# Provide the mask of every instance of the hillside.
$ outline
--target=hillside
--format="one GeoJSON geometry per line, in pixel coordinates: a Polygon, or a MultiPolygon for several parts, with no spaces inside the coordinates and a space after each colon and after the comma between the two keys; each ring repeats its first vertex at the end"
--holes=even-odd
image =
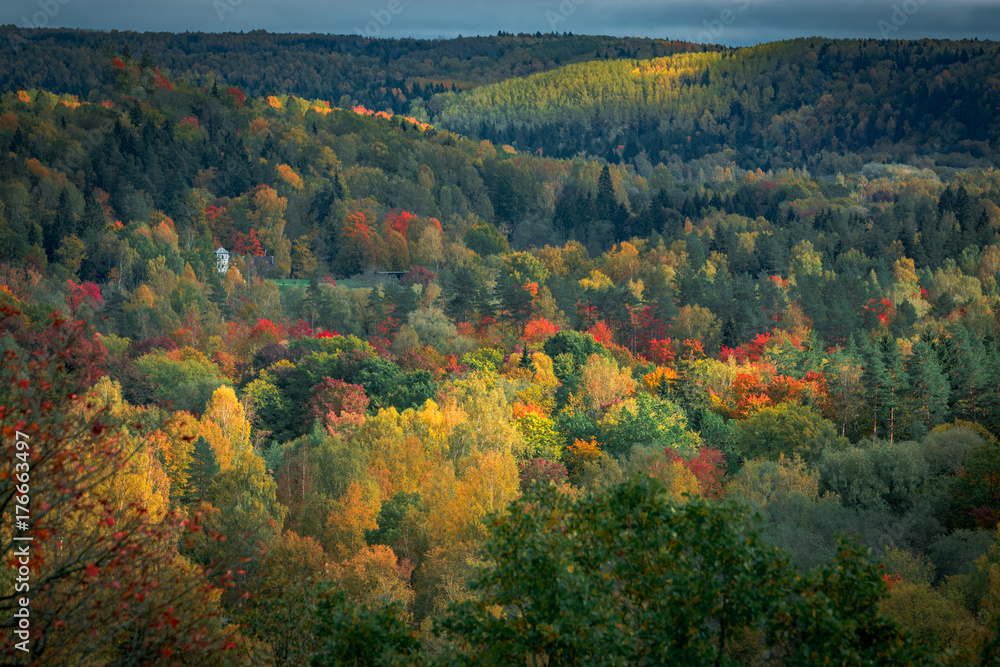
{"type": "MultiPolygon", "coordinates": [[[[764,110],[748,115],[747,152],[759,141],[772,168],[746,167],[738,149],[645,159],[559,158],[461,134],[410,115],[275,90],[256,95],[206,73],[197,83],[146,56],[107,45],[56,50],[82,94],[31,87],[0,92],[0,425],[15,472],[0,474],[0,505],[26,507],[0,537],[8,561],[29,534],[31,567],[0,573],[0,609],[8,620],[26,606],[15,587],[28,579],[34,664],[405,665],[576,664],[597,655],[610,664],[763,664],[992,665],[1000,648],[1000,443],[1000,175],[986,140],[961,139],[948,154],[902,150],[931,141],[918,131],[888,145],[831,146],[815,170],[791,166],[796,150],[769,140],[764,110]]],[[[798,73],[794,42],[739,52],[685,54],[670,61],[588,63],[436,99],[445,105],[579,73],[559,109],[598,111],[581,133],[650,98],[668,109],[712,104],[722,71],[752,91],[776,85],[766,72],[798,73]]],[[[990,69],[972,49],[929,83],[992,94],[963,68],[990,69]]],[[[958,98],[921,122],[933,129],[971,112],[958,98]]],[[[853,109],[863,85],[846,75],[829,93],[853,109]]],[[[943,58],[937,43],[900,45],[907,58],[943,58]]],[[[0,648],[15,663],[17,635],[7,632],[0,648]]],[[[560,37],[518,38],[512,42],[560,46],[560,37]]],[[[363,84],[362,69],[344,73],[348,87],[363,84]]],[[[256,43],[302,38],[255,34],[256,43]]],[[[836,129],[843,113],[824,109],[836,129]]]]}
{"type": "Polygon", "coordinates": [[[195,86],[236,86],[249,95],[265,95],[273,92],[325,99],[345,107],[360,103],[374,109],[411,113],[434,94],[454,88],[464,89],[590,60],[657,57],[688,50],[703,50],[702,45],[662,40],[562,35],[503,35],[442,40],[392,40],[320,34],[226,33],[142,33],[123,31],[100,32],[63,29],[22,29],[7,25],[0,27],[0,90],[35,88],[87,97],[92,90],[106,89],[111,83],[106,63],[112,55],[126,51],[139,63],[147,52],[150,62],[195,86]]]}
{"type": "Polygon", "coordinates": [[[666,162],[685,161],[726,150],[735,151],[735,161],[744,168],[798,166],[833,173],[844,168],[839,156],[851,152],[900,162],[915,156],[954,166],[994,163],[1000,131],[999,45],[985,42],[901,41],[803,39],[716,52],[682,54],[654,60],[629,59],[575,64],[458,93],[438,95],[428,104],[435,122],[453,130],[553,156],[593,155],[612,161],[666,162]]]}

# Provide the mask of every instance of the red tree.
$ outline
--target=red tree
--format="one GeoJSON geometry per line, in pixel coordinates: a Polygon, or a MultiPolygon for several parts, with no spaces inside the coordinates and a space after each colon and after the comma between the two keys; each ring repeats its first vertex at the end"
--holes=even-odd
{"type": "Polygon", "coordinates": [[[82,305],[89,306],[93,311],[103,304],[103,298],[97,284],[89,281],[78,284],[71,279],[67,280],[68,296],[67,301],[70,306],[72,315],[75,319],[78,315],[79,310],[82,305]]]}
{"type": "Polygon", "coordinates": [[[342,270],[348,273],[355,273],[363,271],[376,265],[378,260],[379,237],[368,225],[363,213],[359,212],[348,216],[341,233],[341,246],[338,258],[340,262],[342,270]]]}
{"type": "Polygon", "coordinates": [[[257,237],[255,229],[251,229],[248,237],[237,231],[233,231],[233,244],[234,252],[239,255],[248,255],[256,257],[264,256],[264,252],[257,237]]]}
{"type": "Polygon", "coordinates": [[[363,422],[370,400],[366,395],[363,386],[325,377],[321,382],[313,387],[307,413],[310,422],[318,419],[333,433],[346,426],[358,426],[363,422]]]}
{"type": "Polygon", "coordinates": [[[696,457],[687,460],[679,456],[669,447],[664,450],[668,458],[672,461],[680,461],[692,474],[698,482],[700,491],[705,498],[720,498],[722,494],[722,479],[725,473],[725,464],[723,456],[719,450],[702,448],[696,457]]]}
{"type": "Polygon", "coordinates": [[[391,212],[385,217],[384,225],[387,230],[394,230],[406,237],[411,220],[414,218],[413,214],[406,211],[400,211],[398,212],[391,212]]]}
{"type": "Polygon", "coordinates": [[[518,463],[520,490],[525,493],[532,485],[539,483],[545,484],[551,482],[558,485],[567,482],[568,475],[566,467],[562,463],[539,458],[518,463]]]}
{"type": "Polygon", "coordinates": [[[233,97],[236,102],[238,107],[241,108],[245,102],[246,98],[245,94],[241,92],[237,87],[231,87],[227,90],[227,94],[233,97]]]}

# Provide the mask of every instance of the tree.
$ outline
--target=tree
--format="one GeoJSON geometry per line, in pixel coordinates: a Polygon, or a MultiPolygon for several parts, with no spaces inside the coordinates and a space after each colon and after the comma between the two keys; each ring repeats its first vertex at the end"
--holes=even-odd
{"type": "Polygon", "coordinates": [[[216,475],[207,492],[207,503],[198,508],[205,514],[205,523],[207,531],[223,536],[223,541],[205,540],[192,546],[193,555],[205,562],[220,560],[226,562],[245,561],[243,581],[249,579],[248,574],[257,570],[261,559],[269,547],[281,534],[286,510],[276,499],[276,483],[265,467],[264,461],[252,449],[235,454],[231,465],[216,475]]]}
{"type": "Polygon", "coordinates": [[[907,433],[913,439],[919,439],[929,432],[932,427],[942,422],[948,409],[949,397],[951,387],[938,362],[936,354],[930,344],[922,339],[913,344],[912,354],[906,359],[906,373],[909,379],[909,385],[903,400],[909,417],[907,421],[907,433]]]}
{"type": "Polygon", "coordinates": [[[598,413],[606,409],[615,402],[620,402],[633,394],[637,386],[628,369],[620,369],[618,365],[614,360],[595,353],[591,355],[581,370],[581,387],[586,403],[586,407],[593,412],[598,413]]]}
{"type": "Polygon", "coordinates": [[[311,422],[318,420],[332,432],[351,432],[363,423],[369,402],[363,386],[329,378],[325,378],[312,388],[312,396],[308,404],[307,419],[311,422]]]}
{"type": "Polygon", "coordinates": [[[516,425],[524,440],[527,456],[536,457],[552,461],[556,461],[560,458],[563,444],[553,421],[546,416],[535,413],[528,413],[516,418],[516,425]]]}
{"type": "Polygon", "coordinates": [[[74,319],[83,315],[81,308],[86,306],[93,314],[103,303],[103,298],[99,288],[94,282],[85,282],[78,284],[71,280],[67,280],[68,296],[67,301],[70,306],[71,314],[74,319]]]}
{"type": "Polygon", "coordinates": [[[333,667],[343,665],[370,665],[377,667],[420,665],[426,663],[420,652],[422,645],[405,620],[403,606],[397,602],[385,605],[371,606],[351,600],[344,592],[327,585],[320,590],[320,598],[315,617],[315,636],[323,638],[323,644],[310,663],[315,667],[333,667]]]}
{"type": "Polygon", "coordinates": [[[265,255],[262,248],[255,229],[251,228],[248,237],[234,230],[232,240],[233,252],[241,256],[261,257],[265,255]]]}
{"type": "Polygon", "coordinates": [[[297,278],[302,279],[311,279],[317,271],[317,261],[312,249],[312,241],[310,237],[304,236],[294,240],[291,259],[292,265],[292,275],[297,278]]]}
{"type": "Polygon", "coordinates": [[[747,460],[737,473],[730,477],[725,487],[725,496],[747,503],[756,508],[762,508],[775,498],[792,494],[799,494],[813,501],[819,501],[819,471],[808,468],[802,458],[798,456],[791,458],[780,456],[777,461],[763,460],[747,460]]]}
{"type": "Polygon", "coordinates": [[[567,480],[567,469],[561,463],[540,458],[518,463],[520,486],[522,493],[527,492],[534,484],[545,484],[552,483],[557,485],[564,484],[567,480]]]}
{"type": "Polygon", "coordinates": [[[782,587],[783,561],[751,534],[747,540],[728,513],[694,502],[678,510],[661,498],[657,484],[641,480],[617,487],[603,494],[575,502],[551,488],[540,487],[537,493],[510,506],[484,547],[496,564],[475,583],[485,598],[454,607],[441,626],[469,641],[470,657],[482,664],[506,664],[530,660],[536,655],[550,663],[572,663],[583,658],[597,665],[644,659],[687,664],[707,662],[723,651],[736,628],[753,623],[768,610],[770,602],[750,592],[757,586],[782,587]],[[487,612],[495,603],[518,611],[500,618],[487,612]],[[716,619],[721,635],[704,621],[716,619]],[[683,536],[679,542],[666,539],[669,534],[683,536]]]}
{"type": "Polygon", "coordinates": [[[799,455],[811,462],[818,460],[825,448],[843,446],[847,441],[837,436],[836,427],[810,407],[788,402],[759,410],[737,425],[740,451],[745,458],[777,460],[780,456],[791,457],[799,455]]]}
{"type": "Polygon", "coordinates": [[[326,521],[325,549],[337,561],[346,561],[354,554],[360,551],[366,544],[365,538],[368,531],[376,530],[378,527],[375,521],[380,509],[380,503],[377,490],[370,485],[364,485],[354,480],[349,485],[345,494],[337,502],[326,521]]]}
{"type": "Polygon", "coordinates": [[[64,664],[93,661],[158,662],[182,645],[188,647],[190,659],[202,662],[232,646],[232,633],[221,628],[218,589],[210,582],[213,571],[192,565],[177,554],[176,545],[194,535],[200,527],[183,516],[152,507],[158,499],[142,495],[150,488],[138,482],[137,467],[156,475],[155,459],[148,456],[149,441],[120,423],[113,405],[102,405],[97,395],[89,408],[85,387],[92,384],[98,369],[79,360],[93,354],[86,326],[56,317],[43,326],[34,325],[19,311],[3,306],[6,349],[0,367],[0,423],[12,469],[0,479],[0,508],[14,516],[14,505],[25,508],[23,525],[7,532],[1,543],[5,561],[29,560],[19,574],[30,587],[30,629],[19,628],[15,610],[23,608],[12,582],[0,599],[5,631],[1,651],[12,663],[21,652],[14,646],[23,641],[34,664],[64,664]],[[16,540],[30,535],[30,542],[16,540]]]}
{"type": "Polygon", "coordinates": [[[501,308],[520,330],[533,314],[539,286],[543,284],[548,275],[548,270],[540,260],[527,252],[518,252],[501,257],[497,287],[501,308]]]}
{"type": "Polygon", "coordinates": [[[414,564],[426,548],[427,536],[417,528],[417,516],[421,509],[420,493],[399,491],[383,503],[376,521],[377,529],[366,531],[365,539],[368,545],[383,544],[391,547],[396,554],[414,564]]]}
{"type": "Polygon", "coordinates": [[[818,466],[820,471],[820,491],[838,495],[843,506],[858,510],[872,510],[891,511],[901,516],[912,508],[920,488],[928,476],[928,466],[922,455],[918,444],[913,441],[892,443],[885,440],[879,440],[864,447],[851,447],[841,450],[828,450],[824,452],[818,466]]]}
{"type": "Polygon", "coordinates": [[[679,340],[690,339],[700,341],[711,351],[719,348],[721,327],[718,317],[709,310],[698,305],[688,305],[680,309],[671,327],[671,334],[674,339],[679,340]]]}
{"type": "Polygon", "coordinates": [[[509,251],[509,245],[506,237],[502,234],[491,223],[481,223],[468,229],[463,238],[466,246],[481,256],[486,257],[490,255],[505,253],[509,251]]]}
{"type": "Polygon", "coordinates": [[[979,523],[988,528],[995,526],[1000,515],[1000,445],[994,440],[978,445],[970,451],[953,488],[953,520],[956,525],[962,527],[971,527],[979,523]]]}
{"type": "Polygon", "coordinates": [[[380,255],[379,250],[381,242],[378,235],[369,225],[363,212],[358,212],[348,216],[340,233],[340,250],[338,256],[338,263],[342,273],[349,275],[355,274],[376,266],[380,255]]]}
{"type": "Polygon", "coordinates": [[[217,388],[213,393],[205,408],[201,419],[215,422],[228,442],[232,452],[237,453],[245,450],[249,447],[251,426],[246,418],[245,409],[242,403],[236,398],[234,390],[229,385],[224,385],[217,388]]]}
{"type": "Polygon", "coordinates": [[[698,435],[689,430],[684,411],[674,403],[653,397],[643,391],[635,396],[610,408],[599,424],[598,440],[605,444],[607,452],[619,458],[627,457],[634,447],[645,446],[665,446],[685,455],[694,455],[699,444],[698,435]]]}
{"type": "Polygon", "coordinates": [[[936,340],[935,347],[942,370],[948,375],[951,385],[951,410],[955,416],[973,422],[977,421],[982,409],[983,395],[987,386],[986,359],[981,340],[971,334],[961,322],[949,327],[944,335],[936,340]]]}
{"type": "Polygon", "coordinates": [[[465,646],[461,661],[491,665],[540,661],[544,664],[620,664],[641,662],[704,665],[725,663],[738,637],[764,629],[765,650],[791,664],[842,664],[840,656],[847,655],[847,664],[923,664],[928,659],[898,625],[880,611],[879,601],[887,592],[879,571],[858,547],[843,544],[834,563],[797,577],[785,556],[763,542],[741,505],[694,500],[680,507],[668,501],[657,481],[643,477],[576,500],[547,485],[511,505],[497,521],[484,547],[493,564],[472,584],[482,598],[453,605],[438,625],[465,646]],[[497,606],[511,611],[501,615],[492,612],[497,606]]]}
{"type": "Polygon", "coordinates": [[[184,501],[189,504],[199,504],[205,499],[205,495],[213,480],[220,470],[219,464],[209,443],[204,437],[199,435],[195,441],[190,465],[187,472],[188,478],[188,486],[184,501]]]}
{"type": "Polygon", "coordinates": [[[779,646],[771,654],[780,657],[789,665],[841,664],[846,665],[914,665],[939,663],[935,653],[916,644],[912,635],[904,630],[893,618],[882,611],[878,602],[886,595],[887,590],[879,567],[869,561],[865,549],[845,540],[841,540],[834,563],[820,566],[796,581],[793,601],[769,628],[768,637],[779,646]]]}
{"type": "Polygon", "coordinates": [[[315,540],[287,531],[273,543],[263,559],[259,573],[249,588],[246,602],[239,609],[239,620],[248,633],[267,642],[271,658],[276,662],[288,664],[306,664],[322,645],[323,638],[314,634],[312,625],[301,621],[314,617],[319,606],[320,592],[327,581],[325,574],[325,553],[315,540]]]}
{"type": "Polygon", "coordinates": [[[880,431],[892,441],[898,427],[896,422],[908,383],[901,356],[896,341],[884,335],[872,344],[865,339],[861,349],[865,366],[863,380],[865,385],[873,439],[879,436],[880,431]]]}

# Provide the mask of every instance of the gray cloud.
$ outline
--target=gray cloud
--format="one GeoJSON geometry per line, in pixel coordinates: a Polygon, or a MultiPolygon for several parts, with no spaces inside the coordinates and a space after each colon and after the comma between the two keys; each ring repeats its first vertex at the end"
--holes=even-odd
{"type": "Polygon", "coordinates": [[[0,9],[0,22],[27,26],[39,24],[38,16],[49,26],[152,31],[232,31],[262,29],[278,32],[364,33],[382,37],[411,36],[429,38],[509,32],[563,32],[661,37],[742,45],[801,36],[919,38],[923,37],[1000,39],[1000,3],[988,0],[514,0],[507,2],[475,0],[442,0],[432,3],[421,0],[281,0],[4,0],[0,9]]]}

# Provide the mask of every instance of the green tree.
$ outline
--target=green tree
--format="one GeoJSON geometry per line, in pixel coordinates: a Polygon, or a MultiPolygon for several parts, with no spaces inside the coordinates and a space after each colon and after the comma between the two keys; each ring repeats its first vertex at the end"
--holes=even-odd
{"type": "Polygon", "coordinates": [[[482,223],[469,228],[463,238],[466,245],[482,257],[486,257],[490,255],[505,253],[509,251],[509,245],[506,237],[498,231],[494,225],[487,223],[482,223]]]}
{"type": "Polygon", "coordinates": [[[550,486],[540,486],[511,505],[497,520],[484,548],[492,564],[473,584],[481,598],[453,605],[439,624],[446,639],[455,639],[464,645],[458,664],[670,664],[703,665],[737,664],[732,655],[740,637],[759,635],[768,655],[793,665],[907,665],[932,663],[895,621],[881,612],[879,603],[887,591],[880,572],[860,547],[843,542],[833,563],[798,576],[783,554],[763,542],[744,505],[693,500],[680,506],[671,503],[657,480],[639,477],[599,493],[574,499],[550,486]]]}
{"type": "Polygon", "coordinates": [[[911,355],[906,359],[906,372],[909,379],[909,384],[903,402],[906,406],[907,420],[907,433],[913,439],[922,438],[934,426],[943,421],[948,409],[948,399],[951,388],[947,378],[942,371],[932,347],[927,341],[919,340],[914,343],[911,355]]]}
{"type": "Polygon", "coordinates": [[[886,595],[886,587],[881,576],[881,568],[869,560],[866,550],[854,543],[842,540],[833,563],[820,566],[795,581],[793,600],[769,628],[768,636],[779,646],[771,655],[782,658],[785,665],[861,665],[870,666],[939,664],[933,649],[918,647],[911,633],[904,630],[893,618],[882,611],[878,602],[886,595]]]}
{"type": "Polygon", "coordinates": [[[840,450],[829,450],[824,452],[818,466],[820,471],[820,491],[836,493],[845,507],[867,510],[887,510],[901,515],[912,508],[918,492],[929,474],[928,466],[917,443],[910,441],[892,443],[885,440],[879,440],[864,446],[855,446],[840,450]]]}
{"type": "Polygon", "coordinates": [[[208,489],[207,498],[214,509],[206,513],[206,527],[225,537],[223,541],[205,540],[195,552],[203,561],[223,560],[236,563],[239,559],[250,559],[246,571],[251,572],[257,568],[268,547],[281,533],[286,510],[277,500],[275,479],[266,471],[264,460],[251,450],[238,453],[228,469],[218,474],[208,489]]]}
{"type": "Polygon", "coordinates": [[[548,276],[548,270],[538,258],[526,252],[518,252],[501,257],[497,282],[497,290],[502,310],[520,329],[533,313],[538,290],[548,276]]]}
{"type": "Polygon", "coordinates": [[[986,360],[987,356],[978,337],[972,335],[961,322],[948,327],[944,335],[937,339],[935,346],[943,371],[948,375],[951,385],[951,409],[954,416],[973,422],[977,421],[982,411],[983,396],[988,383],[986,360]]]}
{"type": "Polygon", "coordinates": [[[973,527],[977,522],[992,527],[1000,516],[1000,446],[994,441],[990,441],[971,449],[953,488],[954,523],[962,527],[973,527]]]}
{"type": "Polygon", "coordinates": [[[315,617],[315,636],[323,638],[322,646],[309,663],[314,667],[338,667],[347,665],[380,667],[421,665],[427,662],[421,654],[421,643],[407,623],[402,605],[397,602],[375,608],[349,599],[345,593],[334,589],[332,584],[326,584],[320,591],[320,597],[315,617]]]}
{"type": "Polygon", "coordinates": [[[207,491],[220,468],[215,455],[208,441],[202,436],[198,436],[193,449],[191,462],[188,468],[188,483],[184,499],[185,503],[200,503],[204,498],[207,491]]]}
{"type": "Polygon", "coordinates": [[[776,599],[758,593],[787,589],[787,562],[746,526],[746,511],[735,505],[719,505],[696,501],[679,508],[667,501],[659,483],[646,477],[576,501],[550,487],[540,486],[535,493],[514,503],[498,521],[484,548],[494,564],[473,585],[484,597],[455,606],[440,625],[470,644],[466,663],[494,665],[541,661],[545,664],[629,664],[639,660],[659,664],[710,664],[723,657],[736,632],[750,627],[776,610],[776,599]],[[500,617],[489,611],[494,604],[512,611],[500,617]]]}
{"type": "Polygon", "coordinates": [[[826,448],[838,448],[846,445],[846,439],[838,435],[836,425],[825,419],[811,407],[791,402],[759,410],[737,425],[739,451],[746,459],[765,459],[776,460],[782,455],[789,458],[799,455],[809,462],[816,462],[826,448]]]}
{"type": "Polygon", "coordinates": [[[908,382],[897,342],[888,336],[883,336],[872,343],[863,338],[861,350],[864,366],[863,382],[865,386],[869,417],[872,428],[872,439],[882,434],[892,441],[898,428],[897,422],[900,418],[904,395],[908,382]]]}

